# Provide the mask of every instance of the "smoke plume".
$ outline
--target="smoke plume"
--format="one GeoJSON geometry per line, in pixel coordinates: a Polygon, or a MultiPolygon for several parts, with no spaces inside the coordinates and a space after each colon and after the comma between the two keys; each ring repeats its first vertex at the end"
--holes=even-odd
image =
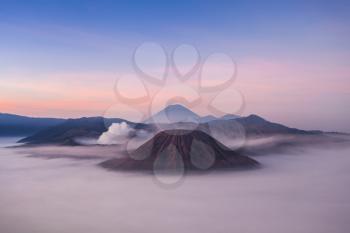
{"type": "Polygon", "coordinates": [[[110,126],[108,130],[101,135],[97,141],[98,144],[108,145],[117,144],[121,144],[125,142],[131,134],[135,132],[136,131],[125,122],[120,122],[122,123],[114,123],[110,126]]]}

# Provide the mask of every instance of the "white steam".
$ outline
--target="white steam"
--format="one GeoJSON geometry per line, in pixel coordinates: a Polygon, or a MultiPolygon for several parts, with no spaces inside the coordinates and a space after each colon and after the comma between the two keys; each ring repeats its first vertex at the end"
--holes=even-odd
{"type": "Polygon", "coordinates": [[[117,144],[122,144],[129,138],[127,137],[136,131],[125,122],[120,122],[122,123],[114,123],[109,127],[107,131],[102,134],[97,141],[98,144],[108,145],[117,144]]]}
{"type": "Polygon", "coordinates": [[[135,140],[143,142],[145,140],[149,138],[149,134],[147,131],[143,130],[136,130],[128,125],[125,121],[120,123],[114,123],[109,127],[107,131],[102,134],[97,140],[97,144],[106,145],[123,144],[131,140],[130,136],[132,136],[133,140],[131,141],[135,141],[135,140]]]}

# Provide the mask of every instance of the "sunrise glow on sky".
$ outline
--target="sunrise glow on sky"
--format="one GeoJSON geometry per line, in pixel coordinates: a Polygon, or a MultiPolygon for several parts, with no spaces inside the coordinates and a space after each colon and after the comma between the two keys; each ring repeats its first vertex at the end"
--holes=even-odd
{"type": "MultiPolygon", "coordinates": [[[[0,112],[32,116],[75,117],[103,115],[106,110],[115,103],[114,86],[117,75],[127,75],[133,72],[131,59],[136,47],[145,41],[153,41],[162,45],[169,54],[179,45],[185,43],[195,46],[203,58],[215,52],[222,52],[231,56],[237,63],[238,74],[234,84],[244,95],[247,104],[242,115],[254,113],[271,120],[306,129],[318,129],[334,131],[350,131],[348,120],[350,116],[350,4],[345,1],[268,1],[242,2],[228,1],[188,1],[184,4],[162,1],[145,1],[132,4],[125,2],[109,1],[0,1],[0,112]]],[[[207,114],[205,109],[198,109],[199,114],[207,114]]],[[[130,85],[128,92],[133,93],[134,89],[130,85]]]]}

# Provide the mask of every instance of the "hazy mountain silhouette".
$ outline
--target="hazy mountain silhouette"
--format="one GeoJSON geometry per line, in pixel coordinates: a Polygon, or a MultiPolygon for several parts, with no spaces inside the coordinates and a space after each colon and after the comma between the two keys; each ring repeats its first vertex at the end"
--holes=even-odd
{"type": "Polygon", "coordinates": [[[184,106],[179,104],[172,104],[174,105],[169,105],[162,110],[155,114],[144,122],[147,123],[155,123],[160,124],[164,123],[166,124],[178,122],[189,122],[204,123],[209,122],[214,120],[218,120],[222,119],[223,120],[234,119],[238,117],[240,117],[239,116],[232,114],[227,114],[221,117],[217,117],[212,115],[209,115],[202,117],[190,110],[184,106]]]}
{"type": "Polygon", "coordinates": [[[265,136],[274,135],[297,134],[319,134],[323,131],[309,131],[293,128],[288,127],[281,124],[271,122],[264,119],[256,115],[250,115],[246,117],[240,117],[232,119],[224,120],[223,119],[215,120],[199,125],[199,129],[205,132],[213,131],[219,131],[223,134],[227,134],[227,135],[236,133],[236,130],[244,130],[245,135],[249,137],[250,136],[265,136]]]}
{"type": "Polygon", "coordinates": [[[178,104],[173,104],[175,105],[169,105],[162,110],[155,114],[144,122],[147,123],[163,123],[168,124],[166,123],[183,122],[198,122],[200,118],[200,116],[195,113],[182,105],[178,104]]]}
{"type": "Polygon", "coordinates": [[[100,165],[108,169],[121,170],[144,170],[148,171],[159,170],[179,171],[184,170],[208,170],[222,168],[231,168],[253,167],[258,165],[258,162],[246,156],[241,155],[236,152],[231,150],[206,133],[197,130],[193,131],[185,130],[167,130],[156,134],[153,138],[146,142],[134,151],[124,158],[119,158],[111,159],[101,163],[100,165]]]}
{"type": "Polygon", "coordinates": [[[0,113],[0,136],[27,136],[35,133],[42,130],[56,125],[65,121],[65,119],[51,118],[45,118],[29,117],[16,115],[14,114],[0,113]]]}
{"type": "Polygon", "coordinates": [[[240,116],[232,114],[227,114],[223,116],[219,119],[224,120],[229,120],[239,118],[240,116]]]}
{"type": "Polygon", "coordinates": [[[108,127],[113,123],[118,123],[125,122],[132,127],[139,129],[145,129],[149,126],[142,124],[137,124],[123,119],[117,118],[111,118],[109,119],[101,117],[83,117],[85,118],[73,119],[69,119],[60,124],[50,128],[41,131],[33,135],[20,140],[19,143],[36,144],[54,144],[75,145],[78,143],[74,140],[77,138],[93,138],[97,139],[103,132],[107,131],[108,127]]]}
{"type": "MultiPolygon", "coordinates": [[[[256,115],[252,115],[245,117],[238,117],[234,115],[226,115],[222,117],[207,116],[202,118],[188,109],[181,105],[170,105],[155,115],[154,118],[158,118],[161,123],[164,117],[171,118],[171,124],[162,123],[167,126],[162,129],[197,129],[212,135],[216,131],[223,135],[234,138],[237,133],[244,133],[246,137],[255,136],[283,135],[288,134],[298,135],[305,134],[321,134],[321,131],[309,131],[292,128],[279,124],[268,121],[256,115]]],[[[107,131],[108,127],[113,123],[119,123],[125,121],[131,127],[138,129],[144,129],[155,132],[157,131],[157,126],[151,123],[134,123],[120,118],[110,119],[99,117],[88,117],[90,118],[69,119],[53,126],[40,131],[30,136],[19,141],[30,144],[66,144],[75,145],[74,139],[81,137],[90,138],[98,138],[103,132],[107,131]]]]}
{"type": "Polygon", "coordinates": [[[208,116],[201,117],[200,120],[201,123],[209,122],[215,120],[219,119],[218,118],[212,115],[206,115],[208,116]]]}

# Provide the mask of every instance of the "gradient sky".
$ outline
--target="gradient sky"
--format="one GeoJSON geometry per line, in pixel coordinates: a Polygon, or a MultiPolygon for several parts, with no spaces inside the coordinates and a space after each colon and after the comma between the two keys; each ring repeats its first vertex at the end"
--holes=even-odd
{"type": "MultiPolygon", "coordinates": [[[[116,100],[113,90],[117,75],[132,73],[130,58],[136,47],[145,41],[153,41],[161,44],[169,52],[182,43],[193,44],[199,51],[203,58],[214,52],[223,52],[232,56],[237,63],[239,72],[235,85],[245,95],[246,105],[243,115],[255,113],[268,119],[299,128],[350,132],[350,1],[152,1],[55,1],[0,1],[0,112],[4,112],[34,116],[72,117],[102,115],[116,100]]],[[[205,109],[199,109],[200,114],[206,114],[205,109]]]]}

